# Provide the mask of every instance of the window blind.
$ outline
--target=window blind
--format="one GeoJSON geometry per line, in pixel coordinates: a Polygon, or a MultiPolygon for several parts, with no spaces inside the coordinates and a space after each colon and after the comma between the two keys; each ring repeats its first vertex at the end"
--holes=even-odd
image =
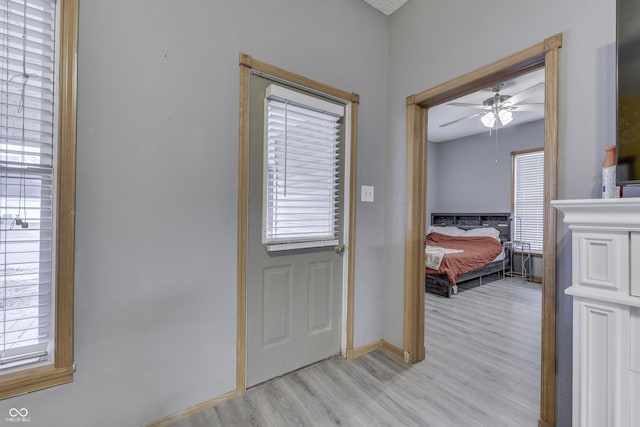
{"type": "Polygon", "coordinates": [[[263,205],[264,209],[263,243],[268,244],[299,242],[319,242],[335,239],[338,225],[339,132],[340,120],[344,113],[344,106],[339,105],[277,86],[272,84],[267,90],[265,122],[266,128],[265,144],[264,189],[263,205]]]}
{"type": "Polygon", "coordinates": [[[514,158],[514,240],[530,243],[532,252],[539,253],[543,252],[544,220],[544,151],[539,151],[515,154],[514,158]]]}
{"type": "Polygon", "coordinates": [[[54,93],[56,1],[30,0],[0,0],[0,83],[1,87],[0,106],[0,369],[31,362],[48,360],[52,345],[52,270],[53,248],[54,138],[54,93]]]}

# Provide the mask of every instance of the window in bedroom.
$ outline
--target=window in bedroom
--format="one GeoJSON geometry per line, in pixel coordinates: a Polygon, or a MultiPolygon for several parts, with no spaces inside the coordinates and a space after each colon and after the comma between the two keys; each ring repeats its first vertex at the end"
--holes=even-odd
{"type": "Polygon", "coordinates": [[[267,87],[265,120],[266,130],[265,135],[263,219],[263,243],[268,245],[268,250],[296,247],[318,247],[338,244],[339,184],[340,123],[344,113],[344,106],[275,85],[267,87]]]}
{"type": "Polygon", "coordinates": [[[532,253],[542,254],[543,248],[544,216],[544,149],[531,150],[512,153],[513,169],[513,231],[513,240],[526,242],[530,244],[532,253]]]}
{"type": "Polygon", "coordinates": [[[72,336],[72,313],[74,241],[73,222],[75,180],[75,47],[77,23],[77,0],[0,0],[0,364],[0,399],[71,381],[73,359],[72,336]]]}

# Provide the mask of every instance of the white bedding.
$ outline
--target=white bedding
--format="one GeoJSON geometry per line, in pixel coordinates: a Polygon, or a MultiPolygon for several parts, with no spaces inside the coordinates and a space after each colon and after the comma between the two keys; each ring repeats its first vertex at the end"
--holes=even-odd
{"type": "Polygon", "coordinates": [[[429,245],[425,245],[425,266],[432,269],[437,270],[440,268],[440,265],[445,255],[451,253],[460,253],[464,252],[463,250],[446,248],[429,245]]]}
{"type": "Polygon", "coordinates": [[[504,246],[502,251],[492,262],[500,261],[504,259],[505,257],[505,255],[504,246]]]}
{"type": "MultiPolygon", "coordinates": [[[[444,257],[448,253],[459,253],[463,252],[463,250],[444,248],[439,247],[435,246],[427,245],[425,248],[425,266],[432,269],[437,270],[440,268],[440,265],[444,257]]],[[[503,247],[502,252],[491,262],[502,261],[505,257],[505,252],[503,247]]]]}

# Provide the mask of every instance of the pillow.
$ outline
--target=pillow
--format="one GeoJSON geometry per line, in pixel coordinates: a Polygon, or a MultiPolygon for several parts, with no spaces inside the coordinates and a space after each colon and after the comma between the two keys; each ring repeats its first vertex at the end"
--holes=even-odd
{"type": "Polygon", "coordinates": [[[440,233],[443,234],[450,236],[461,236],[465,234],[465,230],[459,228],[454,226],[430,226],[428,230],[429,233],[434,232],[440,233]]]}
{"type": "Polygon", "coordinates": [[[467,230],[464,234],[465,237],[470,236],[483,236],[492,237],[499,241],[500,241],[500,233],[497,229],[490,227],[484,228],[475,228],[467,230]]]}

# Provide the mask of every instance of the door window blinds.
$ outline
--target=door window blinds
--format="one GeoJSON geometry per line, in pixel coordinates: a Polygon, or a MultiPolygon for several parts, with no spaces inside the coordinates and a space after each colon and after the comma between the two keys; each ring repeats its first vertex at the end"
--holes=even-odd
{"type": "Polygon", "coordinates": [[[31,0],[0,0],[0,82],[1,86],[0,105],[0,369],[31,362],[46,360],[51,353],[52,337],[52,270],[53,244],[54,118],[55,23],[56,19],[55,1],[31,0]]]}
{"type": "Polygon", "coordinates": [[[263,243],[272,244],[299,242],[314,242],[306,247],[321,246],[337,238],[338,214],[339,137],[340,121],[344,114],[344,106],[336,104],[275,85],[267,87],[265,122],[266,129],[264,158],[263,243]]]}
{"type": "Polygon", "coordinates": [[[543,247],[544,219],[544,151],[536,151],[514,155],[514,240],[530,243],[532,252],[542,253],[543,247]]]}

